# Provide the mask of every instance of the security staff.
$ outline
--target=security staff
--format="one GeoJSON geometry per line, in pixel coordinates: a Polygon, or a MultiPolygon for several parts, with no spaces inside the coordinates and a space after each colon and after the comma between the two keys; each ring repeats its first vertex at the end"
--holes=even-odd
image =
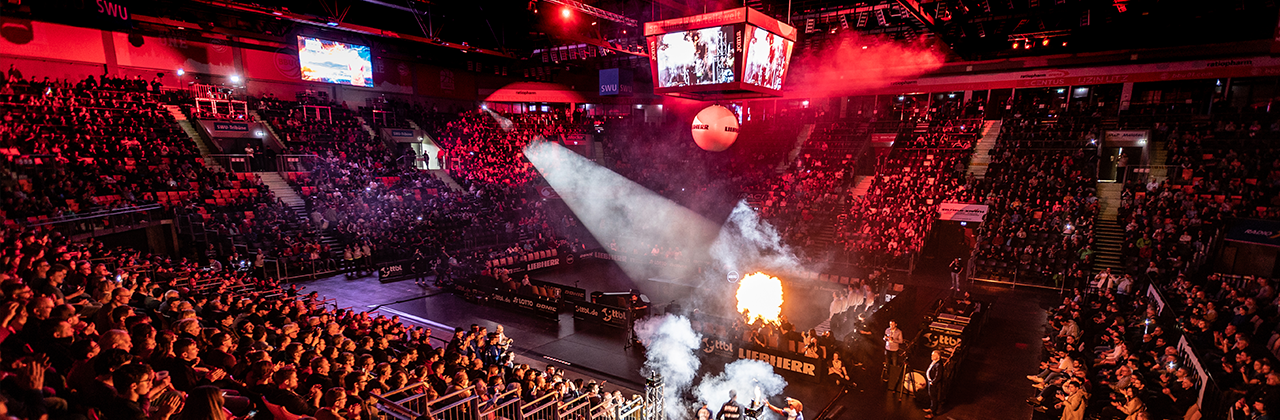
{"type": "Polygon", "coordinates": [[[716,415],[715,420],[740,420],[744,411],[743,406],[736,401],[736,390],[729,390],[730,399],[723,404],[720,410],[716,415]]]}
{"type": "Polygon", "coordinates": [[[941,353],[936,350],[931,353],[931,362],[925,373],[930,404],[929,408],[925,410],[926,414],[925,419],[932,418],[940,407],[940,393],[941,383],[940,379],[944,363],[941,360],[941,353]]]}

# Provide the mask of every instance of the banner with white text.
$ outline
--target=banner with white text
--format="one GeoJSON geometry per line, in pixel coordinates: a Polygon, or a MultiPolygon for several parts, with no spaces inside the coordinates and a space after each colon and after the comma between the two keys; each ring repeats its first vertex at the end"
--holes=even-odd
{"type": "Polygon", "coordinates": [[[939,208],[939,220],[967,222],[982,222],[988,210],[988,205],[948,202],[943,202],[939,208]]]}

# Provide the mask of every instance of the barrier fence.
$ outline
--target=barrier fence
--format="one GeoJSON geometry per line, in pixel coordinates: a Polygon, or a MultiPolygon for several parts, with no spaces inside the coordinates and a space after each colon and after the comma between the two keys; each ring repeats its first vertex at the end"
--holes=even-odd
{"type": "Polygon", "coordinates": [[[628,400],[607,402],[603,395],[595,396],[601,403],[593,404],[593,395],[585,394],[566,400],[563,395],[555,392],[545,394],[531,401],[522,401],[519,389],[481,395],[476,388],[472,386],[429,400],[425,390],[430,384],[420,382],[380,395],[373,395],[376,401],[375,410],[389,418],[401,420],[414,420],[425,418],[440,420],[492,420],[496,419],[519,420],[643,420],[643,400],[637,395],[628,400]]]}

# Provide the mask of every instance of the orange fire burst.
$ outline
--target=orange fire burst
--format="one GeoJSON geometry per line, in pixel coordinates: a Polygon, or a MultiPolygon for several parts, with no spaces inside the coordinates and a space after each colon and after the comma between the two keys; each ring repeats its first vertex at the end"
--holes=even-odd
{"type": "Polygon", "coordinates": [[[781,282],[778,278],[770,276],[761,272],[757,272],[746,276],[739,283],[739,288],[736,294],[737,300],[737,309],[740,314],[747,310],[750,317],[746,322],[751,323],[758,319],[762,319],[766,322],[777,324],[781,309],[783,301],[783,294],[781,282]]]}

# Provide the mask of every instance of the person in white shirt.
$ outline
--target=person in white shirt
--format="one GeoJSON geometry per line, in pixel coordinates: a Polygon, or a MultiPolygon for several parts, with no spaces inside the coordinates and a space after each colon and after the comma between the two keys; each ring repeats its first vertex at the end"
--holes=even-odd
{"type": "Polygon", "coordinates": [[[767,403],[768,408],[776,413],[786,416],[786,420],[803,420],[803,412],[802,414],[803,407],[801,402],[793,398],[786,398],[787,404],[785,407],[779,407],[775,406],[770,403],[767,403]]]}
{"type": "Polygon", "coordinates": [[[884,370],[882,373],[882,380],[887,380],[888,376],[888,371],[890,367],[900,364],[900,347],[904,340],[902,331],[898,327],[896,321],[890,320],[884,336],[885,346],[885,361],[884,370]]]}

